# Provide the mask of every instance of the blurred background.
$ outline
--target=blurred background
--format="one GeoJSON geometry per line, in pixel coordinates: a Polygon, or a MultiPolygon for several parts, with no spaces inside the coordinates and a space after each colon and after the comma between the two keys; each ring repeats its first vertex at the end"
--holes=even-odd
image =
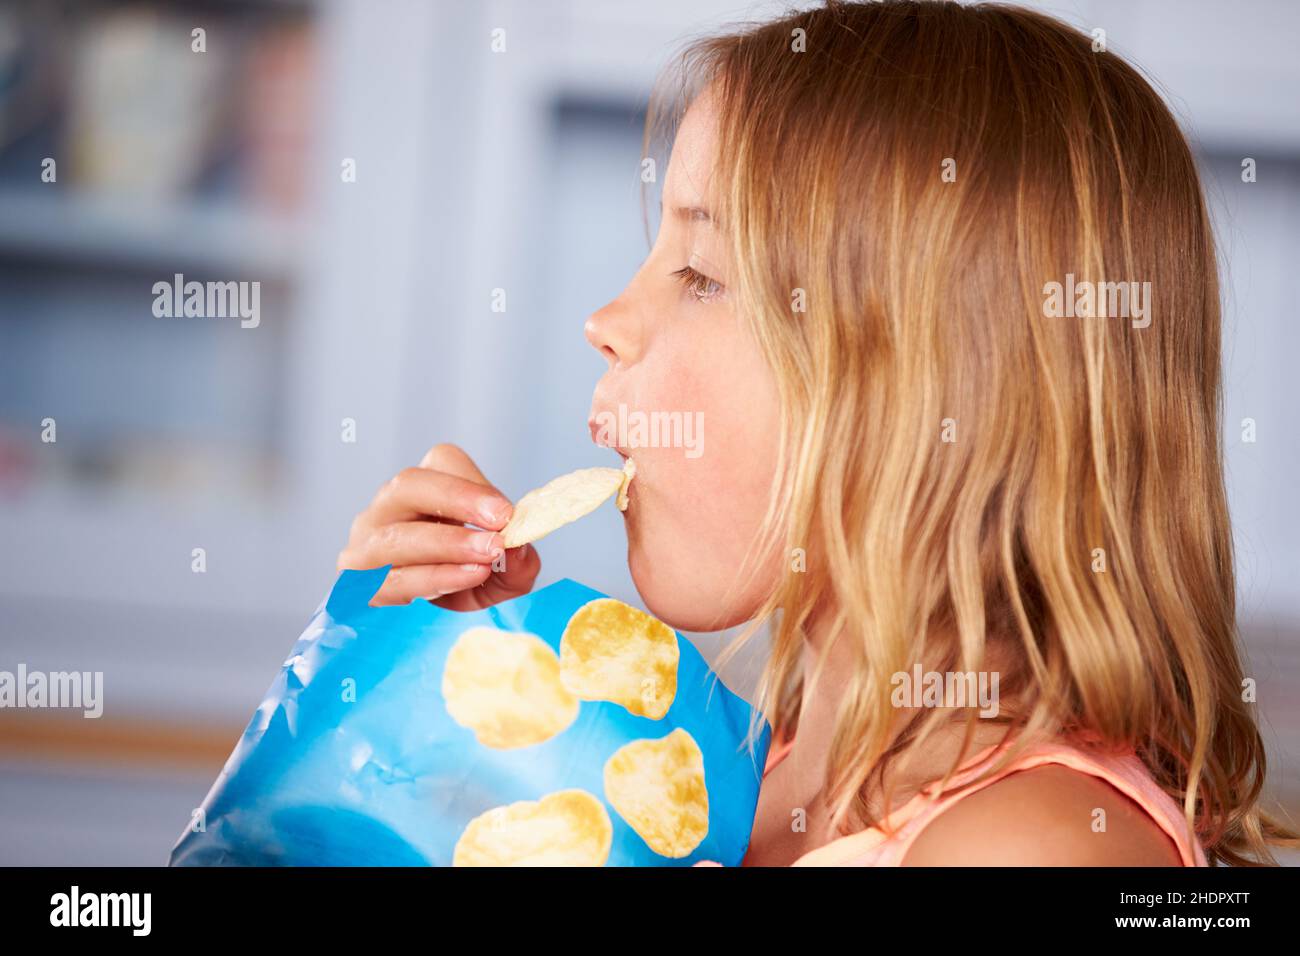
{"type": "MultiPolygon", "coordinates": [[[[440,441],[458,442],[511,498],[572,468],[614,461],[590,443],[586,422],[591,389],[605,365],[582,339],[584,317],[618,294],[648,250],[639,201],[642,109],[653,78],[682,40],[737,20],[769,18],[788,4],[721,0],[229,0],[223,2],[0,1],[0,670],[104,672],[105,716],[85,721],[78,712],[0,710],[0,864],[163,864],[311,613],[329,588],[350,521],[386,479],[440,441]],[[189,280],[261,282],[260,321],[154,318],[152,285],[179,273],[189,280]],[[496,288],[507,290],[506,312],[491,310],[496,288]],[[495,29],[504,29],[505,52],[491,51],[495,29]]],[[[1300,406],[1300,93],[1300,6],[1288,0],[1084,0],[1037,5],[1091,32],[1154,78],[1195,141],[1214,208],[1226,278],[1226,443],[1239,566],[1241,626],[1259,693],[1274,798],[1300,816],[1300,446],[1293,417],[1300,406]],[[1255,160],[1258,181],[1242,183],[1243,159],[1255,160]],[[1255,421],[1256,441],[1242,442],[1244,418],[1255,421]]],[[[620,518],[611,507],[545,541],[540,585],[568,576],[638,605],[626,568],[620,518]]],[[[744,694],[757,672],[744,661],[723,675],[744,694]]],[[[698,635],[699,646],[712,657],[728,635],[698,635]]]]}

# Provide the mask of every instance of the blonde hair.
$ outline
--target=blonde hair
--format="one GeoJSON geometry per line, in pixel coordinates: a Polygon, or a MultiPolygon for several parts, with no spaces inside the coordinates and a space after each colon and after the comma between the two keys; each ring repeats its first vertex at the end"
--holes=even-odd
{"type": "MultiPolygon", "coordinates": [[[[778,729],[793,729],[808,676],[801,665],[805,630],[820,613],[857,662],[837,718],[827,777],[834,822],[875,824],[864,794],[950,718],[932,710],[903,723],[890,701],[890,677],[923,661],[939,670],[980,671],[993,644],[1011,650],[1017,666],[1001,677],[1017,704],[1007,719],[1012,758],[1033,739],[1052,735],[1136,752],[1162,788],[1180,802],[1211,863],[1274,862],[1267,845],[1295,839],[1257,807],[1266,760],[1253,709],[1242,698],[1243,673],[1235,626],[1233,557],[1220,451],[1220,312],[1214,243],[1193,157],[1172,116],[1139,72],[1077,31],[1043,14],[1008,6],[888,0],[838,3],[691,43],[652,99],[646,128],[647,155],[706,86],[717,110],[716,213],[733,249],[733,294],[776,375],[784,410],[776,481],[757,554],[806,550],[810,573],[787,573],[739,643],[770,619],[772,644],[756,703],[778,729]],[[1071,275],[1093,282],[1150,282],[1149,327],[1121,318],[1046,317],[1043,289],[1071,275]]],[[[971,711],[958,766],[978,716],[971,711]]]]}

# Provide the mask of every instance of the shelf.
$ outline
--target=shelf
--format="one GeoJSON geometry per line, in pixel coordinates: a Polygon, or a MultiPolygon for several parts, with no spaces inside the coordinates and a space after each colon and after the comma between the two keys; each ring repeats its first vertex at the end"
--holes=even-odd
{"type": "Polygon", "coordinates": [[[290,277],[297,268],[303,231],[297,224],[272,216],[202,202],[156,203],[63,192],[44,195],[37,189],[0,189],[0,261],[67,261],[155,272],[164,269],[189,268],[227,275],[272,279],[290,277]]]}

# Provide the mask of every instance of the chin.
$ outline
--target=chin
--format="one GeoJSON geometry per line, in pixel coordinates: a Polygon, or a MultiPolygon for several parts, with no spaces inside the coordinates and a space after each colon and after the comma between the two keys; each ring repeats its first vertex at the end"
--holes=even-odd
{"type": "Polygon", "coordinates": [[[650,613],[676,630],[702,633],[725,629],[748,620],[749,616],[735,608],[723,608],[723,593],[713,593],[710,576],[680,562],[680,558],[654,557],[646,554],[640,547],[629,546],[628,564],[635,587],[650,613]]]}

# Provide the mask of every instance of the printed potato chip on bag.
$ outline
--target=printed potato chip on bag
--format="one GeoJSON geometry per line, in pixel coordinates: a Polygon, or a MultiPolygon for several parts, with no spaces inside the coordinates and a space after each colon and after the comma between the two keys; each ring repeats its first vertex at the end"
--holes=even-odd
{"type": "Polygon", "coordinates": [[[722,685],[692,644],[650,615],[568,579],[481,611],[456,613],[419,599],[403,607],[369,607],[389,569],[343,572],[294,647],[213,787],[172,851],[171,865],[675,866],[708,860],[736,866],[745,855],[770,734],[748,704],[722,685]]]}
{"type": "Polygon", "coordinates": [[[502,749],[526,747],[549,739],[569,726],[578,715],[579,701],[562,686],[558,655],[544,642],[535,636],[479,626],[468,629],[458,637],[449,654],[443,673],[442,693],[447,710],[459,724],[473,730],[482,745],[502,749]]]}
{"type": "Polygon", "coordinates": [[[653,616],[611,598],[599,598],[583,606],[568,621],[560,642],[560,679],[569,691],[586,700],[608,700],[625,707],[629,712],[654,719],[664,716],[672,705],[676,692],[679,654],[677,634],[653,616]]]}
{"type": "Polygon", "coordinates": [[[615,809],[655,852],[667,857],[678,858],[688,856],[708,833],[709,805],[702,752],[686,729],[677,728],[663,738],[634,741],[621,747],[606,763],[604,773],[606,797],[615,809]]]}
{"type": "Polygon", "coordinates": [[[603,866],[608,858],[612,840],[612,824],[604,805],[591,794],[575,789],[551,794],[536,802],[523,801],[490,810],[471,821],[454,848],[453,866],[603,866]]]}

